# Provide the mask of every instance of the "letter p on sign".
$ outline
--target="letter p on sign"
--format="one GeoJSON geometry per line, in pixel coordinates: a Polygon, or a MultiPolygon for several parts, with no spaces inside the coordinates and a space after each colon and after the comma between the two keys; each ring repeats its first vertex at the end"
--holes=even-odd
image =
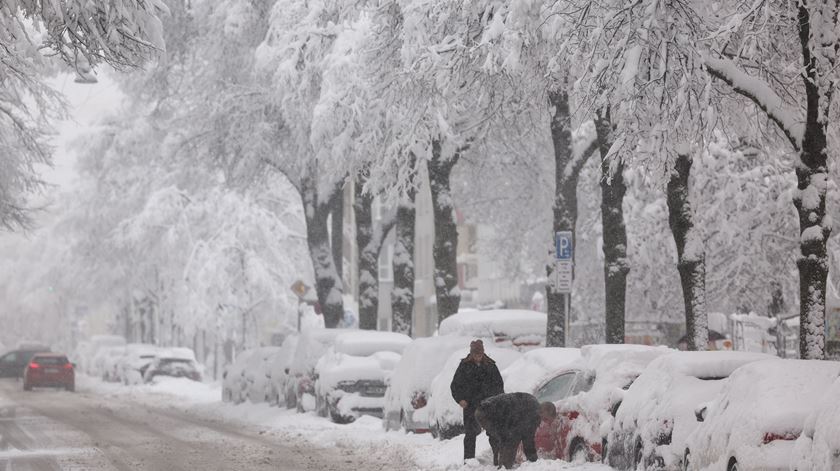
{"type": "Polygon", "coordinates": [[[558,231],[555,235],[555,256],[557,260],[566,260],[571,261],[573,258],[573,252],[572,231],[558,231]]]}

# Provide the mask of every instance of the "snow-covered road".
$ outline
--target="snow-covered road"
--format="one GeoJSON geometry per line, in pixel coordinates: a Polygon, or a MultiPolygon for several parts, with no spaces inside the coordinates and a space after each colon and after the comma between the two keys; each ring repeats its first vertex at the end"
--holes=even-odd
{"type": "MultiPolygon", "coordinates": [[[[479,461],[465,465],[460,460],[462,447],[460,438],[441,442],[429,436],[383,431],[380,419],[365,417],[350,425],[336,425],[324,418],[260,404],[231,405],[220,402],[219,387],[182,380],[163,381],[159,384],[130,387],[104,383],[90,378],[78,377],[76,394],[42,389],[26,393],[15,380],[0,381],[0,471],[19,470],[227,470],[231,471],[272,470],[447,470],[491,471],[489,447],[485,436],[479,437],[479,461]]],[[[600,465],[574,466],[555,461],[522,464],[522,471],[566,470],[607,471],[611,468],[600,465]]]]}

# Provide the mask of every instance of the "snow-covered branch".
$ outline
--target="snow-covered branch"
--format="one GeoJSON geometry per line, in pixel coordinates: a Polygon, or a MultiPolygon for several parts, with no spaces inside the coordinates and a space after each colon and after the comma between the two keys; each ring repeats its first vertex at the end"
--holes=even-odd
{"type": "Polygon", "coordinates": [[[751,76],[740,70],[732,60],[721,58],[713,58],[704,53],[702,58],[708,72],[714,77],[723,81],[732,87],[734,91],[754,102],[757,106],[765,112],[772,121],[776,123],[797,151],[801,149],[805,126],[799,116],[797,110],[785,103],[783,99],[766,83],[759,78],[751,76]]]}

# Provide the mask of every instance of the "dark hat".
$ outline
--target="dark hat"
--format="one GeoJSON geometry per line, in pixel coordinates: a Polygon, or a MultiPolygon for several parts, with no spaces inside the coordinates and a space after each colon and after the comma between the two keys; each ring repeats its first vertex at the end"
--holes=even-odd
{"type": "Polygon", "coordinates": [[[484,346],[482,340],[475,340],[470,343],[470,353],[473,354],[483,354],[484,352],[484,346]]]}

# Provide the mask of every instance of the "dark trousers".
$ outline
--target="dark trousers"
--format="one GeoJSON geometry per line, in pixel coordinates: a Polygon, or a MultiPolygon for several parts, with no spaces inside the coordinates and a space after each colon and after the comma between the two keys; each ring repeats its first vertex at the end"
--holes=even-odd
{"type": "Polygon", "coordinates": [[[535,437],[536,427],[528,427],[513,434],[506,433],[499,437],[495,436],[490,436],[490,442],[494,457],[494,465],[499,466],[503,466],[507,469],[511,469],[514,463],[519,444],[522,443],[524,453],[527,459],[532,462],[537,461],[537,454],[535,442],[535,437]]]}
{"type": "Polygon", "coordinates": [[[471,405],[472,403],[468,407],[463,409],[463,419],[465,432],[464,439],[464,460],[475,458],[476,439],[477,435],[481,433],[481,428],[475,418],[475,412],[476,408],[471,405]]]}

